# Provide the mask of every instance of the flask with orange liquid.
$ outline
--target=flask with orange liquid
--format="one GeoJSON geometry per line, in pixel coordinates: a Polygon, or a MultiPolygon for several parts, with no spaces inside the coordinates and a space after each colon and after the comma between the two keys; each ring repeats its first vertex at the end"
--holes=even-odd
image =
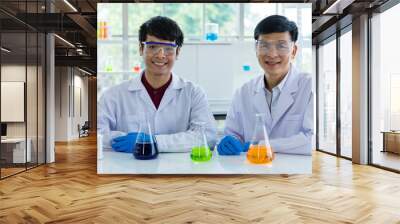
{"type": "Polygon", "coordinates": [[[97,36],[99,40],[103,40],[108,39],[109,35],[109,28],[107,24],[107,22],[99,21],[101,22],[98,22],[97,32],[97,36]]]}
{"type": "Polygon", "coordinates": [[[108,32],[109,34],[109,28],[107,22],[103,22],[103,35],[102,39],[108,39],[109,35],[108,32]]]}
{"type": "Polygon", "coordinates": [[[271,164],[274,158],[274,153],[270,145],[267,130],[265,124],[265,114],[256,114],[256,124],[247,154],[247,159],[250,163],[257,164],[271,164]]]}

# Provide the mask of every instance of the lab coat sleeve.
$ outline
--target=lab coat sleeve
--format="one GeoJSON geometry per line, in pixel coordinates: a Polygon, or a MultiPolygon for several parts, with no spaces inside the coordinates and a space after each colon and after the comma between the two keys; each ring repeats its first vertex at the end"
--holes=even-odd
{"type": "MultiPolygon", "coordinates": [[[[194,130],[196,122],[205,122],[205,132],[208,143],[211,149],[214,147],[216,140],[216,124],[213,116],[211,112],[208,104],[206,95],[202,89],[198,87],[194,87],[193,91],[191,99],[192,99],[191,103],[189,106],[191,111],[190,114],[189,128],[188,131],[171,134],[156,135],[156,139],[158,146],[159,152],[187,152],[191,151],[192,147],[196,145],[201,140],[201,136],[194,130]]],[[[186,104],[190,102],[188,102],[182,102],[186,104]]],[[[174,116],[180,116],[178,114],[174,116]]]]}
{"type": "Polygon", "coordinates": [[[127,134],[124,132],[118,131],[114,131],[116,126],[116,114],[114,110],[112,98],[107,95],[107,92],[105,92],[99,102],[97,107],[98,109],[98,122],[97,120],[98,131],[97,129],[98,134],[102,135],[102,142],[103,148],[111,148],[111,140],[116,137],[121,136],[127,134]]]}
{"type": "Polygon", "coordinates": [[[275,152],[281,153],[294,154],[311,155],[312,151],[312,140],[314,124],[314,105],[312,92],[309,97],[309,98],[302,125],[302,129],[299,133],[289,137],[281,138],[270,139],[270,143],[272,148],[275,152]]]}
{"type": "Polygon", "coordinates": [[[230,108],[227,115],[225,123],[224,134],[224,136],[229,135],[233,136],[243,142],[244,142],[243,126],[242,121],[241,115],[239,107],[241,105],[240,100],[241,100],[239,90],[235,93],[235,94],[230,108]]]}

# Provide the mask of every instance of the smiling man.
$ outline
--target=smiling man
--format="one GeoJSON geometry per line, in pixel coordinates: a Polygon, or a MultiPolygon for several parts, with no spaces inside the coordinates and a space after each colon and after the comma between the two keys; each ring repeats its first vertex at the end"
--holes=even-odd
{"type": "Polygon", "coordinates": [[[310,155],[312,151],[313,117],[313,104],[312,81],[309,74],[299,72],[293,63],[297,52],[298,29],[295,23],[280,15],[273,15],[262,20],[256,27],[254,33],[256,54],[260,65],[263,70],[264,74],[246,83],[236,91],[225,124],[225,136],[218,145],[218,152],[222,155],[239,155],[242,151],[246,151],[251,140],[256,123],[256,114],[265,114],[265,125],[272,149],[279,153],[302,154],[310,155]]]}
{"type": "Polygon", "coordinates": [[[140,26],[139,33],[139,50],[145,65],[145,70],[137,77],[111,88],[105,92],[99,102],[99,112],[98,123],[99,131],[103,136],[103,146],[112,147],[115,151],[124,152],[132,152],[137,136],[143,136],[138,130],[147,118],[149,122],[160,152],[187,152],[200,141],[198,132],[200,123],[205,126],[205,132],[210,146],[215,142],[216,132],[215,121],[210,111],[207,99],[203,90],[194,84],[175,75],[172,71],[174,64],[178,57],[184,40],[183,34],[176,22],[166,17],[157,16],[150,19],[140,26]]]}

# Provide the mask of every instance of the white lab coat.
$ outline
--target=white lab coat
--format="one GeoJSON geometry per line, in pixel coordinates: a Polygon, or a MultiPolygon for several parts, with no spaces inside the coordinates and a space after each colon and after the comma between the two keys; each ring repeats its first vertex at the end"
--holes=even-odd
{"type": "Polygon", "coordinates": [[[112,87],[105,92],[99,102],[98,128],[99,133],[103,135],[103,146],[110,149],[110,142],[113,138],[124,135],[130,132],[138,132],[144,116],[148,118],[160,152],[185,152],[190,151],[192,147],[200,141],[198,133],[194,131],[194,123],[199,122],[205,122],[205,133],[210,146],[215,145],[216,131],[216,126],[214,118],[210,111],[206,96],[203,90],[191,82],[172,74],[172,80],[169,86],[165,92],[158,109],[156,109],[148,93],[141,81],[141,76],[112,87]]]}
{"type": "Polygon", "coordinates": [[[260,113],[266,114],[266,126],[269,136],[271,146],[275,152],[311,155],[312,149],[312,139],[314,123],[313,116],[313,103],[312,80],[310,75],[303,73],[299,73],[293,64],[287,74],[288,76],[279,96],[276,106],[269,110],[265,94],[264,75],[255,78],[246,83],[239,89],[235,93],[230,110],[227,116],[224,132],[225,135],[232,135],[244,142],[251,140],[255,126],[256,119],[255,114],[260,113]]]}

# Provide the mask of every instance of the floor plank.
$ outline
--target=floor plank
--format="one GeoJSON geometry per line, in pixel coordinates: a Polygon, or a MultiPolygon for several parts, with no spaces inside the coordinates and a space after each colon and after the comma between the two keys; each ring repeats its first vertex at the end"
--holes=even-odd
{"type": "Polygon", "coordinates": [[[319,152],[313,153],[313,175],[177,175],[160,175],[156,176],[136,175],[112,175],[100,176],[96,174],[96,140],[93,136],[76,141],[67,143],[58,143],[56,147],[56,163],[39,167],[0,181],[0,223],[213,223],[400,223],[400,175],[369,166],[355,165],[347,160],[341,159],[319,152]]]}

